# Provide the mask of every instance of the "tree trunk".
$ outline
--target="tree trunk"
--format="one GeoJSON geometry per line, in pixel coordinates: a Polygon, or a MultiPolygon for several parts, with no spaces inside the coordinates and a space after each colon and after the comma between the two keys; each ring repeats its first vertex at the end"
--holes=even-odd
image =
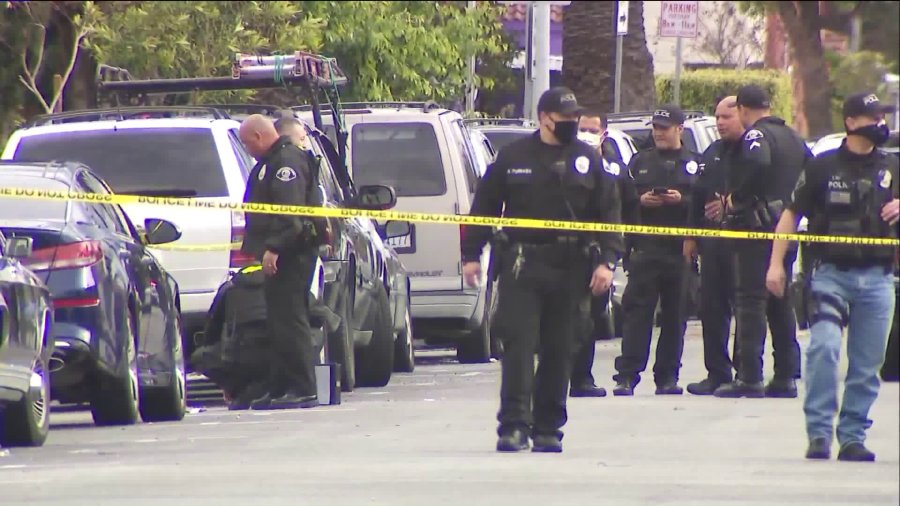
{"type": "Polygon", "coordinates": [[[563,30],[563,57],[562,82],[574,91],[579,102],[586,107],[596,109],[603,113],[613,112],[615,57],[615,30],[614,21],[616,6],[615,2],[574,1],[566,9],[563,30]]]}
{"type": "Polygon", "coordinates": [[[652,56],[647,46],[647,41],[644,26],[644,1],[633,1],[629,3],[628,32],[623,41],[621,111],[651,110],[657,105],[656,91],[652,56]]]}
{"type": "Polygon", "coordinates": [[[788,35],[792,69],[792,82],[794,94],[794,110],[793,127],[805,138],[817,138],[831,133],[831,99],[833,91],[823,50],[820,32],[820,15],[818,2],[777,2],[778,11],[788,35]]]}

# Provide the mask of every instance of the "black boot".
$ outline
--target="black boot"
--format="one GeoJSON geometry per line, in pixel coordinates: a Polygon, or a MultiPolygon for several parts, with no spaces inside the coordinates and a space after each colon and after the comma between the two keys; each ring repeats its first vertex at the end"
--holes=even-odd
{"type": "Polygon", "coordinates": [[[548,434],[534,435],[532,452],[545,453],[561,453],[562,449],[561,438],[554,434],[546,435],[548,434]]]}
{"type": "Polygon", "coordinates": [[[851,442],[842,446],[837,457],[839,461],[862,462],[874,462],[876,457],[874,453],[867,449],[862,442],[851,442]]]}
{"type": "Polygon", "coordinates": [[[570,390],[570,397],[604,397],[608,394],[606,390],[593,384],[584,384],[577,387],[572,387],[570,390]]]}
{"type": "Polygon", "coordinates": [[[318,400],[316,395],[304,395],[293,392],[289,392],[282,396],[271,400],[270,409],[303,409],[319,406],[318,400]]]}
{"type": "Polygon", "coordinates": [[[708,396],[713,394],[721,385],[726,384],[731,382],[721,382],[715,379],[709,377],[699,382],[688,384],[687,389],[688,392],[694,395],[708,396]]]}
{"type": "Polygon", "coordinates": [[[785,379],[774,378],[766,385],[765,392],[766,397],[777,398],[798,398],[798,392],[796,382],[793,378],[785,379]]]}
{"type": "Polygon", "coordinates": [[[528,449],[529,445],[528,437],[525,431],[519,428],[515,428],[504,432],[499,438],[495,449],[499,452],[518,452],[528,449]]]}
{"type": "Polygon", "coordinates": [[[831,441],[827,438],[818,437],[810,440],[809,446],[806,455],[806,459],[827,460],[830,458],[830,451],[831,441]]]}
{"type": "Polygon", "coordinates": [[[634,389],[636,385],[636,381],[628,379],[618,381],[616,386],[613,391],[614,396],[634,396],[634,389]]]}
{"type": "Polygon", "coordinates": [[[746,383],[739,379],[731,383],[720,386],[714,393],[714,397],[727,398],[739,398],[743,397],[752,398],[765,398],[765,388],[762,382],[754,383],[746,383]]]}
{"type": "Polygon", "coordinates": [[[657,384],[655,395],[683,395],[683,389],[677,385],[677,381],[673,380],[669,380],[657,384]]]}

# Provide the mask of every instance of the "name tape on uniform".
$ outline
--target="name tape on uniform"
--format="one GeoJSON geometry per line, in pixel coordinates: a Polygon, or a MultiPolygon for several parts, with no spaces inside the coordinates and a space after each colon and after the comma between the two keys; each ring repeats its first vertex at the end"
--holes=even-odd
{"type": "MultiPolygon", "coordinates": [[[[492,217],[396,211],[387,211],[232,202],[197,198],[181,198],[159,197],[119,194],[99,194],[26,188],[0,188],[0,198],[65,201],[76,201],[90,203],[128,205],[144,205],[198,209],[240,211],[247,213],[276,214],[332,218],[344,218],[363,217],[382,221],[395,220],[408,222],[541,229],[581,232],[608,232],[647,235],[760,240],[781,240],[871,246],[900,246],[900,240],[884,238],[810,235],[806,234],[782,234],[714,229],[701,229],[549,220],[505,217],[492,217]]],[[[235,245],[160,246],[154,248],[174,250],[203,251],[230,249],[235,245]]]]}

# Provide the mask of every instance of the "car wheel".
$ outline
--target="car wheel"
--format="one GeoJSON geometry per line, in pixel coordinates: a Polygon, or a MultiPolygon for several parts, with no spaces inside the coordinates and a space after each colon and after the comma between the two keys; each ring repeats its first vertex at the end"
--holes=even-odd
{"type": "Polygon", "coordinates": [[[341,384],[341,392],[352,392],[356,384],[355,363],[355,357],[353,349],[353,343],[352,312],[354,303],[349,287],[341,297],[340,308],[341,323],[336,331],[328,334],[328,340],[329,360],[340,364],[341,384]]]}
{"type": "Polygon", "coordinates": [[[403,329],[399,332],[395,341],[395,349],[394,366],[396,372],[409,373],[413,372],[415,367],[415,358],[414,341],[409,304],[407,303],[405,312],[403,329]]]}
{"type": "Polygon", "coordinates": [[[387,385],[393,371],[394,346],[393,324],[388,296],[384,287],[379,284],[376,290],[372,306],[367,318],[365,329],[372,331],[372,336],[368,345],[360,347],[355,350],[356,374],[357,385],[365,387],[381,387],[387,385]]]}
{"type": "Polygon", "coordinates": [[[94,390],[90,401],[93,420],[97,426],[116,425],[131,425],[137,422],[139,414],[139,396],[137,362],[135,346],[135,328],[134,319],[130,311],[127,314],[125,343],[128,366],[127,374],[118,377],[114,376],[100,379],[94,390]]]}
{"type": "MultiPolygon", "coordinates": [[[[176,421],[182,420],[186,413],[186,383],[182,353],[179,345],[172,352],[175,359],[175,364],[170,384],[164,387],[140,387],[140,400],[139,407],[141,419],[145,422],[176,421]]],[[[182,338],[180,317],[176,327],[176,342],[180,343],[182,338]]]]}
{"type": "Polygon", "coordinates": [[[6,447],[23,446],[40,446],[44,444],[49,432],[50,388],[50,375],[48,367],[43,358],[39,358],[32,366],[31,378],[28,392],[19,401],[8,404],[0,416],[0,446],[6,447]]]}
{"type": "Polygon", "coordinates": [[[493,313],[496,309],[494,300],[495,294],[496,282],[492,282],[487,285],[485,296],[485,301],[481,323],[478,329],[472,332],[457,344],[457,358],[460,363],[483,363],[490,362],[492,354],[492,335],[491,328],[493,313]]]}

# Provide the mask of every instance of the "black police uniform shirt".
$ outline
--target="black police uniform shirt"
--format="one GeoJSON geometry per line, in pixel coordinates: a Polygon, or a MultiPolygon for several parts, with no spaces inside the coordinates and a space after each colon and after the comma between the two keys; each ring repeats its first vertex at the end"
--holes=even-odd
{"type": "MultiPolygon", "coordinates": [[[[244,203],[260,203],[304,206],[312,204],[308,198],[308,187],[312,182],[312,172],[308,155],[292,143],[288,137],[282,136],[258,162],[249,175],[244,198],[244,203]]],[[[253,213],[247,213],[245,235],[241,250],[260,259],[267,250],[280,254],[295,254],[307,249],[309,229],[305,218],[300,216],[253,213]]]]}
{"type": "Polygon", "coordinates": [[[804,163],[812,155],[802,138],[779,117],[767,116],[758,120],[743,136],[739,153],[729,174],[729,189],[735,206],[740,207],[754,204],[758,201],[769,203],[780,201],[783,205],[787,203],[798,179],[804,163]]]}
{"type": "MultiPolygon", "coordinates": [[[[665,205],[655,208],[639,206],[639,223],[645,225],[669,227],[684,227],[688,224],[692,187],[699,176],[699,155],[682,146],[679,150],[660,150],[652,148],[639,152],[632,159],[628,169],[638,197],[657,188],[663,188],[680,191],[682,197],[681,202],[674,205],[665,205]]],[[[681,254],[682,248],[682,238],[641,235],[635,235],[629,239],[636,249],[649,249],[681,254]]]]}
{"type": "Polygon", "coordinates": [[[723,196],[727,195],[728,172],[740,145],[738,141],[728,141],[724,139],[716,139],[704,152],[700,157],[699,168],[699,175],[693,189],[688,225],[693,228],[720,228],[721,223],[714,223],[705,218],[705,204],[716,199],[716,194],[723,196]]]}
{"type": "MultiPolygon", "coordinates": [[[[897,226],[886,223],[880,216],[884,204],[898,197],[898,158],[877,149],[866,155],[855,154],[847,150],[845,140],[840,148],[823,153],[808,162],[799,179],[789,207],[796,215],[808,217],[810,234],[898,238],[897,226]]],[[[873,264],[892,265],[896,261],[897,248],[889,246],[858,246],[843,244],[813,243],[810,248],[815,258],[821,261],[838,264],[868,266],[873,264]]]]}
{"type": "MultiPolygon", "coordinates": [[[[515,141],[500,151],[495,162],[490,165],[479,183],[471,210],[471,216],[498,216],[568,221],[620,223],[620,205],[613,174],[604,168],[596,149],[578,140],[567,146],[554,146],[543,143],[537,131],[532,136],[515,141]]],[[[613,233],[571,232],[556,230],[526,229],[517,227],[504,229],[512,243],[539,244],[555,242],[561,236],[577,236],[583,245],[596,244],[600,250],[600,263],[616,263],[622,252],[621,234],[613,233]]],[[[491,228],[482,226],[467,226],[462,243],[462,253],[464,262],[478,261],[484,246],[491,237],[491,228]]]]}

